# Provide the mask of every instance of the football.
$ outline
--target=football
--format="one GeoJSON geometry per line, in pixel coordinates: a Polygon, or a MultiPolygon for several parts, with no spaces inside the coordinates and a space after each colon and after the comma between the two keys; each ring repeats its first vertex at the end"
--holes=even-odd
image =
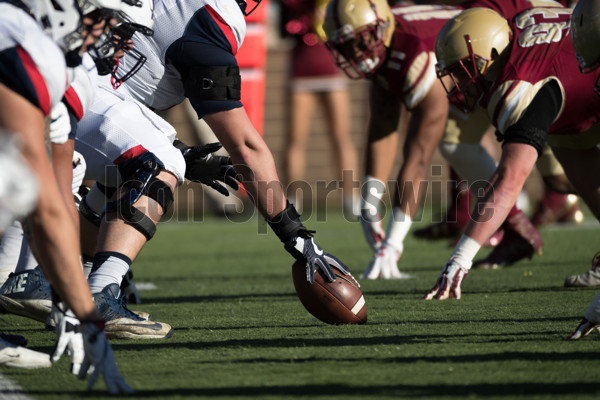
{"type": "Polygon", "coordinates": [[[314,283],[310,284],[306,279],[306,267],[304,262],[297,261],[292,266],[292,275],[296,292],[301,302],[308,312],[318,319],[329,324],[364,324],[367,320],[367,310],[364,297],[357,281],[351,275],[347,276],[333,268],[337,279],[333,282],[329,282],[321,270],[317,269],[314,283]]]}

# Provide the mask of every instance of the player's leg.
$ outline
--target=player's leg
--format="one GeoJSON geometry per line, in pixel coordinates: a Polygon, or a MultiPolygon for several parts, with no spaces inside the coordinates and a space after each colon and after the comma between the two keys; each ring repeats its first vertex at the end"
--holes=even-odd
{"type": "Polygon", "coordinates": [[[535,226],[542,226],[557,222],[560,223],[572,223],[581,224],[583,221],[583,214],[579,207],[577,197],[574,193],[575,191],[570,182],[566,176],[562,167],[556,159],[549,146],[547,144],[542,155],[538,160],[536,165],[544,181],[544,195],[537,207],[531,218],[532,222],[535,226]]]}
{"type": "Polygon", "coordinates": [[[306,158],[306,148],[314,113],[316,102],[316,94],[306,90],[302,90],[292,87],[289,96],[289,118],[288,141],[286,152],[286,173],[287,191],[291,201],[301,209],[303,201],[303,193],[296,192],[303,187],[301,182],[305,178],[306,158]]]}
{"type": "Polygon", "coordinates": [[[92,242],[84,246],[84,252],[95,251],[88,282],[100,314],[107,320],[106,331],[108,336],[126,338],[155,338],[170,337],[173,329],[167,324],[150,321],[145,314],[131,312],[124,304],[120,287],[138,253],[147,241],[151,239],[159,221],[171,204],[175,187],[183,178],[185,163],[181,154],[171,143],[174,137],[174,129],[158,116],[136,102],[124,102],[114,96],[105,93],[96,100],[80,123],[76,147],[88,160],[88,178],[101,182],[108,188],[117,188],[113,193],[93,189],[82,201],[84,218],[91,232],[101,215],[97,245],[92,242]]]}
{"type": "MultiPolygon", "coordinates": [[[[360,201],[358,199],[357,191],[359,184],[357,181],[357,154],[351,134],[350,119],[350,95],[348,89],[344,86],[338,88],[334,88],[321,93],[324,102],[327,119],[328,132],[331,138],[335,157],[342,185],[342,195],[344,215],[348,218],[356,218],[359,214],[360,201]]],[[[332,80],[337,79],[333,76],[332,80]]]]}
{"type": "MultiPolygon", "coordinates": [[[[22,222],[15,222],[7,231],[7,240],[2,242],[0,246],[0,254],[6,263],[5,257],[10,257],[9,254],[13,254],[14,259],[11,263],[16,266],[8,278],[0,288],[0,305],[5,311],[37,320],[41,322],[46,322],[50,314],[52,302],[51,288],[42,271],[26,240],[22,222]]],[[[85,172],[85,162],[82,156],[69,147],[64,155],[73,161],[66,164],[71,166],[73,172],[65,173],[62,193],[68,190],[71,194],[72,199],[65,199],[65,203],[70,200],[69,207],[73,207],[76,213],[76,204],[74,198],[81,183],[85,172]],[[67,179],[71,180],[67,184],[67,179]]],[[[67,142],[71,145],[72,139],[67,142]]]]}
{"type": "Polygon", "coordinates": [[[41,110],[5,86],[0,85],[0,119],[3,127],[10,131],[18,133],[22,143],[22,154],[38,179],[39,184],[37,205],[27,219],[31,234],[30,244],[42,266],[45,275],[53,284],[59,296],[69,304],[74,313],[81,318],[96,318],[95,310],[89,296],[89,291],[81,271],[76,230],[66,206],[61,197],[55,177],[50,164],[42,134],[44,130],[44,116],[41,110]]]}
{"type": "Polygon", "coordinates": [[[477,110],[467,116],[462,114],[451,114],[448,120],[444,134],[439,144],[439,150],[450,165],[453,189],[449,200],[450,204],[446,213],[440,220],[415,232],[415,236],[428,239],[449,238],[458,237],[468,222],[472,204],[472,196],[477,196],[478,189],[483,189],[487,180],[493,173],[496,167],[496,162],[480,143],[483,135],[490,125],[484,111],[477,110]]]}

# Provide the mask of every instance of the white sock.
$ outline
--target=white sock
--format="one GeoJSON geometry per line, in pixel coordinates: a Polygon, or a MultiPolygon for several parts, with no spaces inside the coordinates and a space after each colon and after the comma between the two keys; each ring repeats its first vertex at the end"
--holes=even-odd
{"type": "Polygon", "coordinates": [[[120,287],[124,275],[126,274],[132,262],[129,258],[122,254],[115,252],[98,252],[94,257],[93,268],[88,278],[88,282],[92,294],[100,293],[105,287],[115,282],[120,287]]]}
{"type": "Polygon", "coordinates": [[[385,192],[385,183],[377,179],[370,176],[365,176],[361,189],[361,207],[360,205],[361,214],[366,220],[370,221],[377,217],[382,197],[385,192]]]}
{"type": "Polygon", "coordinates": [[[457,264],[463,268],[470,269],[472,265],[473,259],[479,250],[480,250],[481,246],[478,242],[468,236],[463,234],[456,245],[450,259],[454,259],[457,264]]]}
{"type": "Polygon", "coordinates": [[[0,274],[8,277],[8,274],[14,272],[20,255],[22,243],[24,242],[23,231],[20,223],[16,221],[6,229],[0,241],[0,274]]]}
{"type": "Polygon", "coordinates": [[[22,245],[19,260],[15,272],[20,272],[28,270],[32,270],[38,266],[39,264],[32,252],[27,242],[24,239],[22,245]]]}
{"type": "Polygon", "coordinates": [[[7,275],[11,272],[21,272],[27,270],[31,270],[37,267],[38,263],[30,249],[27,242],[24,237],[23,227],[20,222],[15,222],[8,227],[1,241],[0,248],[0,274],[7,275]]]}
{"type": "Polygon", "coordinates": [[[394,208],[386,232],[386,238],[385,240],[386,244],[390,245],[400,252],[403,252],[403,242],[410,229],[412,224],[412,220],[410,216],[406,214],[398,208],[394,208]]]}

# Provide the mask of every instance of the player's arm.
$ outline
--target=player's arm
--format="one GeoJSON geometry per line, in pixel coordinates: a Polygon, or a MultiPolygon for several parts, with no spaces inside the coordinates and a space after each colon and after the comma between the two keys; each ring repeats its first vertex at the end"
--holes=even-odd
{"type": "Polygon", "coordinates": [[[379,210],[382,197],[386,189],[386,183],[392,170],[396,156],[399,138],[398,125],[403,108],[398,98],[377,84],[371,84],[369,96],[370,117],[368,125],[366,153],[366,170],[361,192],[361,226],[366,240],[374,251],[378,249],[385,238],[385,233],[383,229],[379,210]]]}
{"type": "Polygon", "coordinates": [[[54,174],[56,178],[62,199],[66,204],[75,226],[79,226],[78,219],[78,215],[73,196],[72,186],[73,178],[73,164],[74,142],[73,138],[76,129],[77,119],[70,110],[67,100],[63,98],[63,101],[55,106],[50,114],[49,135],[51,145],[52,157],[51,161],[54,174]]]}
{"type": "MultiPolygon", "coordinates": [[[[408,188],[407,184],[417,185],[426,179],[427,169],[436,150],[437,146],[443,135],[448,115],[448,100],[443,86],[436,80],[429,90],[427,94],[411,111],[411,117],[406,135],[406,139],[403,150],[403,164],[397,179],[401,188],[408,188]]],[[[405,195],[395,199],[394,206],[398,206],[406,215],[414,216],[417,211],[421,190],[412,194],[405,195]]]]}
{"type": "Polygon", "coordinates": [[[477,204],[473,212],[471,220],[432,290],[425,295],[423,299],[446,299],[450,297],[460,298],[462,282],[471,267],[473,259],[486,239],[495,232],[506,218],[532,169],[546,142],[548,130],[560,110],[563,99],[558,84],[553,80],[544,85],[536,95],[517,122],[507,129],[503,136],[504,141],[499,165],[490,180],[484,196],[477,204]]]}

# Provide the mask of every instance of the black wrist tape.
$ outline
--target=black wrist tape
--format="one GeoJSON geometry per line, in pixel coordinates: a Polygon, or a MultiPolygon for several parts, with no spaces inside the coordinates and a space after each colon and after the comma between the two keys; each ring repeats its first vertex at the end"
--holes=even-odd
{"type": "Polygon", "coordinates": [[[283,243],[287,243],[299,236],[305,238],[311,238],[315,232],[307,229],[302,223],[299,218],[300,216],[292,204],[288,201],[285,209],[271,219],[266,221],[278,237],[283,243]]]}

